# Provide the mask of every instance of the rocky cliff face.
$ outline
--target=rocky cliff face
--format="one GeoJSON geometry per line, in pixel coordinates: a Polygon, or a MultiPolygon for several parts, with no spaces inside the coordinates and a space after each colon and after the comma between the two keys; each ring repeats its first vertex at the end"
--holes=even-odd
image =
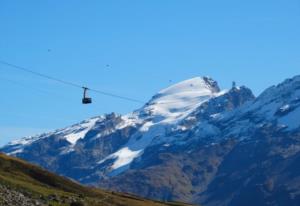
{"type": "Polygon", "coordinates": [[[220,91],[216,81],[209,78],[195,78],[179,83],[161,91],[156,95],[142,108],[126,115],[111,114],[90,119],[77,125],[50,133],[10,143],[1,150],[7,153],[23,158],[63,175],[77,180],[83,183],[119,191],[132,193],[151,198],[165,200],[177,200],[208,205],[282,205],[285,201],[294,206],[299,200],[299,186],[300,171],[297,166],[299,162],[300,140],[300,77],[296,76],[266,90],[256,99],[249,88],[243,87],[234,87],[229,90],[220,91]]]}

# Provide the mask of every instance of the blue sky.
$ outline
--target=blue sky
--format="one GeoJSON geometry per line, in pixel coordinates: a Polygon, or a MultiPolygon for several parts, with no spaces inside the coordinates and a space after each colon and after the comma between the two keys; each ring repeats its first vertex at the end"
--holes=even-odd
{"type": "MultiPolygon", "coordinates": [[[[239,84],[249,86],[257,95],[269,86],[300,73],[300,0],[254,0],[250,1],[230,0],[201,1],[197,0],[94,0],[89,1],[69,0],[62,1],[16,0],[1,0],[0,5],[0,60],[2,60],[69,81],[110,92],[146,101],[159,90],[171,84],[169,80],[176,82],[196,76],[210,76],[217,80],[222,88],[229,88],[233,79],[239,84]]],[[[81,94],[80,90],[43,79],[0,65],[0,85],[2,92],[0,106],[0,146],[12,139],[63,127],[77,122],[89,117],[111,112],[125,113],[140,107],[140,104],[94,94],[94,104],[88,106],[80,104],[81,94]]]]}

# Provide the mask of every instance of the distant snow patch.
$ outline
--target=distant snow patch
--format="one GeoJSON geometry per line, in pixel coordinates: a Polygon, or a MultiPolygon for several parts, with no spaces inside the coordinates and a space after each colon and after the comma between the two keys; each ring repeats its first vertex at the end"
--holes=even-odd
{"type": "Polygon", "coordinates": [[[82,124],[80,124],[71,128],[72,130],[70,134],[66,135],[65,136],[66,140],[70,142],[71,144],[75,144],[78,140],[84,138],[87,133],[95,124],[99,119],[100,118],[93,118],[82,124]]]}
{"type": "Polygon", "coordinates": [[[15,150],[12,152],[6,154],[8,155],[12,155],[12,156],[17,154],[23,152],[23,149],[19,149],[15,150]]]}
{"type": "Polygon", "coordinates": [[[288,130],[290,130],[297,129],[300,125],[300,107],[297,108],[297,109],[278,119],[278,122],[281,124],[288,126],[288,130]]]}
{"type": "Polygon", "coordinates": [[[114,170],[129,164],[130,163],[137,157],[139,156],[142,151],[143,150],[133,151],[128,148],[128,147],[125,147],[118,151],[119,152],[114,153],[113,157],[117,158],[116,159],[116,160],[112,166],[111,168],[114,169],[114,170]]]}
{"type": "Polygon", "coordinates": [[[280,109],[282,112],[287,111],[290,107],[290,105],[288,104],[285,105],[280,108],[280,109]]]}

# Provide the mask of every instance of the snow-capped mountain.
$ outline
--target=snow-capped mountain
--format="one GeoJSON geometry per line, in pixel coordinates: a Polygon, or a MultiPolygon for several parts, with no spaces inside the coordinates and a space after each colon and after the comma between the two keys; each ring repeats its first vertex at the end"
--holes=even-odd
{"type": "Polygon", "coordinates": [[[11,142],[4,150],[6,153],[12,155],[25,154],[28,146],[41,142],[50,141],[55,141],[59,143],[58,154],[62,155],[66,155],[74,151],[85,142],[99,141],[96,139],[106,138],[119,132],[125,131],[134,127],[137,131],[128,137],[119,148],[115,147],[111,148],[111,153],[108,152],[105,157],[99,155],[97,163],[90,166],[105,165],[109,175],[115,175],[127,169],[132,161],[141,155],[147,146],[161,142],[167,142],[171,140],[164,139],[165,134],[175,129],[177,125],[200,105],[212,98],[222,95],[225,92],[221,92],[216,82],[209,78],[205,77],[203,78],[197,77],[179,83],[163,90],[159,92],[142,108],[124,116],[113,114],[93,118],[75,125],[49,133],[23,139],[11,142]],[[111,162],[108,168],[106,162],[111,162]]]}
{"type": "Polygon", "coordinates": [[[177,200],[208,205],[241,205],[265,205],[273,198],[278,206],[281,200],[276,194],[282,192],[286,201],[292,204],[299,200],[300,184],[295,183],[295,178],[300,178],[300,171],[292,168],[296,161],[300,163],[300,108],[300,75],[268,89],[256,99],[249,88],[243,86],[239,87],[234,86],[230,89],[221,91],[216,81],[206,77],[198,77],[181,82],[160,91],[143,107],[129,114],[123,115],[112,114],[95,117],[75,125],[49,133],[27,138],[12,142],[1,149],[5,153],[19,157],[40,165],[48,169],[86,184],[97,186],[119,191],[133,193],[147,197],[164,200],[177,200]],[[258,195],[261,199],[261,204],[256,204],[251,194],[258,195]],[[288,172],[282,171],[275,164],[282,165],[282,170],[287,169],[288,172]],[[285,179],[291,172],[293,177],[285,179]],[[284,180],[292,185],[282,184],[284,180]],[[292,199],[289,195],[294,195],[292,199]]]}

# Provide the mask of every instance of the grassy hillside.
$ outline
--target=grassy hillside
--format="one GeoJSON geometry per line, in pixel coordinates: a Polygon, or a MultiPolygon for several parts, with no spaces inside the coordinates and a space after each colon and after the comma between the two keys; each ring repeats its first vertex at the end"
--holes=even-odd
{"type": "Polygon", "coordinates": [[[64,206],[80,206],[84,205],[89,206],[126,206],[124,205],[133,206],[144,206],[183,205],[179,203],[165,203],[152,201],[143,199],[129,195],[122,194],[104,191],[98,189],[88,188],[83,186],[68,179],[61,177],[42,169],[39,167],[16,158],[9,157],[3,154],[0,154],[0,205],[12,205],[16,206],[19,205],[25,206],[26,205],[41,205],[64,206]]]}

